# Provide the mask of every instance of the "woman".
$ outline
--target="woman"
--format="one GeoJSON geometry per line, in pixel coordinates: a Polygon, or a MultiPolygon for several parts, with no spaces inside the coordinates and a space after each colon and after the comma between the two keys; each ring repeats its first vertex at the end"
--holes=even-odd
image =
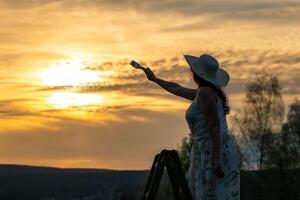
{"type": "Polygon", "coordinates": [[[176,83],[166,81],[155,76],[153,72],[150,68],[142,68],[148,79],[154,82],[172,94],[185,98],[192,101],[185,114],[185,117],[191,132],[192,148],[190,154],[190,164],[186,176],[192,195],[194,200],[240,200],[240,167],[239,156],[236,144],[228,133],[228,128],[226,120],[226,116],[230,110],[227,98],[221,87],[225,87],[228,83],[230,78],[227,72],[219,67],[218,61],[213,56],[206,54],[197,57],[185,54],[185,58],[190,67],[190,72],[192,73],[194,82],[198,85],[198,89],[192,89],[184,87],[176,83]]]}

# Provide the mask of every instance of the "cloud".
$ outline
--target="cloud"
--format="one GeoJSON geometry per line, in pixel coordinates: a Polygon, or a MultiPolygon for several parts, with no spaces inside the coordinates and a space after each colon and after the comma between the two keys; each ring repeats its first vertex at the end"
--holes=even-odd
{"type": "MultiPolygon", "coordinates": [[[[284,1],[244,1],[242,2],[237,0],[229,1],[220,0],[214,1],[203,1],[191,0],[181,1],[173,0],[159,1],[161,0],[153,1],[143,1],[133,0],[121,1],[117,0],[113,1],[98,1],[91,1],[94,5],[98,5],[102,8],[104,4],[114,8],[128,8],[133,9],[138,12],[144,10],[149,14],[154,13],[154,14],[163,12],[179,14],[188,17],[210,16],[212,23],[214,20],[219,21],[229,19],[237,21],[244,20],[252,20],[258,22],[277,22],[279,21],[287,23],[298,23],[300,16],[299,12],[300,8],[300,2],[284,1]]],[[[178,27],[171,27],[166,30],[186,30],[185,28],[195,29],[204,28],[211,28],[211,23],[197,23],[193,24],[187,24],[180,28],[178,27]]],[[[213,23],[213,26],[217,26],[217,23],[213,23]]]]}
{"type": "MultiPolygon", "coordinates": [[[[251,79],[257,71],[264,68],[272,71],[279,79],[283,86],[285,94],[299,94],[299,90],[300,80],[297,78],[300,77],[300,52],[295,51],[283,52],[268,50],[247,49],[249,50],[230,50],[210,52],[219,59],[222,67],[230,73],[231,77],[231,81],[229,87],[228,92],[233,93],[243,93],[246,88],[242,87],[248,79],[251,79]]],[[[117,66],[121,67],[116,69],[118,72],[115,78],[118,80],[124,80],[124,83],[117,83],[110,85],[102,86],[100,82],[98,85],[83,87],[83,91],[102,90],[122,90],[128,92],[134,92],[138,96],[143,89],[152,95],[151,91],[160,94],[160,88],[153,84],[149,83],[144,74],[137,71],[131,71],[124,67],[124,63],[128,64],[129,60],[125,62],[124,60],[121,62],[109,63],[110,66],[117,66]],[[131,80],[135,80],[135,83],[127,83],[131,80]]],[[[189,68],[181,56],[180,57],[162,58],[144,63],[151,68],[158,77],[164,78],[167,80],[171,80],[190,87],[195,87],[189,77],[189,68]]],[[[99,70],[106,70],[107,68],[100,64],[99,70]]]]}
{"type": "Polygon", "coordinates": [[[11,62],[15,60],[21,60],[19,59],[26,60],[36,58],[38,58],[44,60],[61,59],[65,58],[63,54],[56,53],[56,52],[38,51],[25,51],[27,52],[15,53],[1,53],[0,55],[0,59],[1,61],[5,60],[11,62]]]}
{"type": "Polygon", "coordinates": [[[2,0],[0,4],[1,6],[16,9],[25,9],[29,8],[38,7],[49,4],[57,2],[61,2],[65,0],[25,0],[27,1],[20,0],[16,0],[12,1],[8,0],[2,0]]]}
{"type": "Polygon", "coordinates": [[[29,111],[21,110],[23,109],[18,109],[16,106],[17,103],[21,103],[30,102],[34,101],[34,99],[24,98],[20,98],[18,99],[10,99],[0,100],[0,115],[2,118],[7,117],[22,116],[26,116],[37,115],[34,113],[29,111]]]}
{"type": "MultiPolygon", "coordinates": [[[[299,94],[299,89],[298,85],[300,84],[298,77],[300,76],[300,52],[295,51],[286,52],[282,52],[270,50],[259,50],[255,49],[237,50],[227,49],[229,50],[209,52],[218,58],[222,67],[230,73],[231,77],[231,81],[228,87],[228,92],[234,94],[244,93],[245,89],[245,82],[253,77],[256,72],[264,68],[272,71],[279,79],[282,82],[285,94],[299,94]]],[[[114,61],[106,62],[96,65],[90,65],[83,68],[86,70],[95,70],[101,72],[110,71],[114,73],[103,74],[104,82],[94,82],[87,85],[83,84],[80,86],[61,86],[49,87],[39,86],[36,91],[46,91],[69,90],[86,93],[93,92],[119,92],[124,94],[142,96],[159,96],[163,98],[170,96],[167,92],[162,92],[162,89],[155,83],[148,80],[143,72],[132,68],[129,64],[130,60],[124,59],[114,61]]],[[[166,80],[173,81],[188,87],[195,88],[197,87],[189,75],[189,67],[185,62],[182,56],[172,57],[173,56],[145,61],[140,61],[145,66],[149,66],[157,76],[166,80]]]]}
{"type": "Polygon", "coordinates": [[[47,166],[52,159],[61,160],[90,160],[91,163],[84,163],[87,165],[92,165],[92,163],[103,163],[96,166],[100,168],[104,167],[125,169],[126,168],[148,168],[151,164],[154,154],[165,148],[176,148],[183,136],[187,135],[187,129],[182,112],[177,111],[167,112],[151,111],[144,109],[127,108],[117,110],[118,114],[125,119],[121,122],[113,122],[108,125],[103,125],[99,124],[89,125],[80,124],[76,121],[72,120],[65,120],[59,123],[59,131],[40,129],[18,132],[1,133],[0,150],[1,160],[10,160],[14,162],[20,162],[38,160],[47,166]]]}
{"type": "MultiPolygon", "coordinates": [[[[208,16],[211,18],[210,23],[216,20],[220,21],[228,19],[237,21],[244,20],[252,20],[258,22],[262,22],[277,23],[275,22],[296,23],[299,21],[300,16],[299,12],[300,8],[300,3],[296,1],[271,1],[267,0],[259,1],[252,1],[224,0],[203,1],[193,0],[178,1],[176,0],[154,0],[150,1],[130,0],[84,0],[86,1],[78,0],[71,1],[57,0],[53,1],[47,0],[35,0],[23,1],[19,0],[15,1],[4,0],[1,5],[14,9],[26,9],[43,6],[51,4],[55,4],[59,5],[61,10],[74,10],[82,8],[97,8],[101,10],[109,10],[114,12],[127,11],[134,11],[137,13],[144,13],[148,15],[167,14],[174,14],[189,17],[199,17],[208,16]]],[[[204,25],[203,25],[197,24],[187,24],[183,26],[192,28],[210,27],[208,22],[204,25]]],[[[175,27],[171,27],[165,30],[183,30],[187,30],[183,28],[175,27]]]]}
{"type": "Polygon", "coordinates": [[[216,21],[212,21],[206,20],[208,21],[199,20],[199,21],[191,23],[188,23],[188,22],[184,24],[172,25],[162,28],[161,31],[166,32],[188,32],[197,31],[205,29],[205,30],[212,29],[220,28],[221,26],[217,19],[216,21]]]}

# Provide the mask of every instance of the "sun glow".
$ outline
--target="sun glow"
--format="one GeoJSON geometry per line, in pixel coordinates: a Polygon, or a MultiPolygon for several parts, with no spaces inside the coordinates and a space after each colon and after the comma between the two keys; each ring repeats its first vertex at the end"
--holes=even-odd
{"type": "Polygon", "coordinates": [[[52,105],[58,108],[66,108],[75,106],[79,106],[94,105],[101,103],[103,101],[103,97],[99,95],[91,94],[87,94],[68,92],[55,92],[49,97],[47,102],[52,105]]]}
{"type": "Polygon", "coordinates": [[[57,66],[48,68],[42,71],[39,75],[42,81],[45,85],[52,86],[76,85],[79,85],[84,83],[100,81],[101,79],[99,76],[99,72],[95,71],[87,70],[83,69],[83,65],[81,62],[77,62],[73,61],[74,62],[67,62],[59,63],[57,66]]]}

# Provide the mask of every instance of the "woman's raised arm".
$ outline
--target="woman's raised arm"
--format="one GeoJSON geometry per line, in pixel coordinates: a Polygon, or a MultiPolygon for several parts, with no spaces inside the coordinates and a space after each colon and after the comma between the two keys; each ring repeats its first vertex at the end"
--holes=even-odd
{"type": "Polygon", "coordinates": [[[176,83],[169,81],[164,80],[160,78],[156,77],[152,70],[149,68],[142,68],[145,73],[146,74],[148,79],[156,83],[164,89],[169,92],[177,96],[179,96],[187,99],[193,101],[197,93],[197,89],[192,89],[184,87],[176,83]]]}

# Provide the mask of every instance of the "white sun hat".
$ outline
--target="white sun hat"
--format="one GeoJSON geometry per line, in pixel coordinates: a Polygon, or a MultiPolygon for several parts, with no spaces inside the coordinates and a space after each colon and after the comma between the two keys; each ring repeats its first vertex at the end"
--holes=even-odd
{"type": "Polygon", "coordinates": [[[219,87],[225,87],[228,83],[230,79],[229,75],[224,69],[220,68],[217,59],[210,55],[206,54],[203,54],[198,57],[190,55],[184,55],[184,56],[192,71],[194,71],[199,77],[204,79],[209,82],[219,87]]]}

